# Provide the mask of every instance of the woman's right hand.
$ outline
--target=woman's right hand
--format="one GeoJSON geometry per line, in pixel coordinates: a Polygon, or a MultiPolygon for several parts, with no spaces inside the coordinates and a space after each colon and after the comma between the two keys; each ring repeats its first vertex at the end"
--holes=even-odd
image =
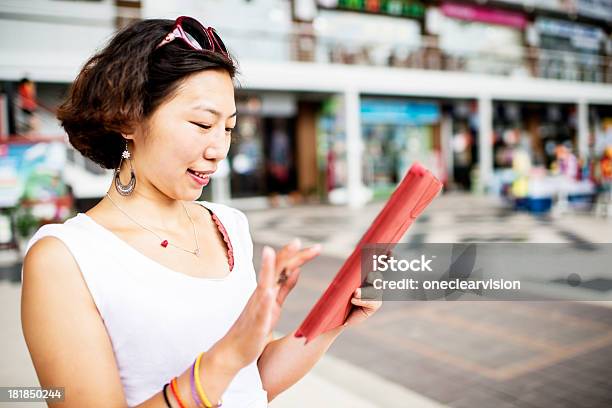
{"type": "Polygon", "coordinates": [[[265,246],[262,253],[262,258],[257,287],[252,294],[239,317],[221,341],[229,346],[229,359],[231,364],[241,368],[247,365],[260,355],[267,342],[268,336],[277,321],[280,314],[280,307],[276,300],[279,287],[276,283],[278,277],[275,270],[276,254],[273,248],[265,246]]]}
{"type": "Polygon", "coordinates": [[[292,243],[282,248],[277,255],[273,248],[264,245],[257,286],[238,318],[225,336],[215,345],[223,349],[223,360],[233,368],[237,370],[249,364],[261,355],[269,340],[269,337],[279,318],[283,304],[289,290],[295,285],[299,272],[299,267],[319,254],[321,247],[317,245],[301,250],[299,240],[295,240],[292,243]],[[283,270],[291,270],[290,279],[284,281],[279,279],[283,270]]]}

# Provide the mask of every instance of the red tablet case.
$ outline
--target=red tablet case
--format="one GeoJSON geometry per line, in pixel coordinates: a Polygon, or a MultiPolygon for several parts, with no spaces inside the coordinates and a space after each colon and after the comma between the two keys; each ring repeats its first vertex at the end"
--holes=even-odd
{"type": "Polygon", "coordinates": [[[353,306],[350,300],[355,290],[362,285],[361,268],[361,250],[365,245],[379,243],[390,244],[390,249],[400,240],[413,222],[437,195],[442,187],[442,183],[427,170],[416,162],[411,167],[407,174],[391,196],[386,204],[343,265],[331,283],[295,333],[295,337],[306,337],[306,344],[322,333],[340,326],[345,322],[353,306]]]}

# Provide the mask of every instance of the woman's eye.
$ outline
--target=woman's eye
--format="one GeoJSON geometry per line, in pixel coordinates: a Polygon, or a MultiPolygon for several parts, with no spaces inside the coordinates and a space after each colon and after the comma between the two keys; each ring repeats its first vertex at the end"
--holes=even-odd
{"type": "Polygon", "coordinates": [[[225,128],[226,132],[231,133],[234,128],[226,128],[226,130],[225,128]]]}
{"type": "Polygon", "coordinates": [[[202,124],[195,122],[189,122],[199,127],[207,130],[211,128],[211,126],[202,124]]]}

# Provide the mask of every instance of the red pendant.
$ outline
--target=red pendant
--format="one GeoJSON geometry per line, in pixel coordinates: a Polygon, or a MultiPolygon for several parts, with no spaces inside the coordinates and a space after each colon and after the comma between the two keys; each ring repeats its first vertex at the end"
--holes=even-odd
{"type": "Polygon", "coordinates": [[[168,242],[169,241],[165,240],[161,242],[161,246],[165,247],[163,248],[167,247],[168,243],[168,242]]]}

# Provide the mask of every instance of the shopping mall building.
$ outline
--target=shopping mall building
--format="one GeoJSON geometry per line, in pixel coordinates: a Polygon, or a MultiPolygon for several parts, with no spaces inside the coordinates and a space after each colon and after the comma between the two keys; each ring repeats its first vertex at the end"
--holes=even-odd
{"type": "Polygon", "coordinates": [[[513,168],[513,154],[519,146],[527,152],[531,166],[548,168],[554,159],[556,145],[565,144],[584,162],[599,156],[606,145],[612,145],[612,0],[506,0],[502,1],[348,0],[231,0],[129,1],[5,0],[0,3],[0,85],[0,130],[5,158],[1,174],[23,178],[20,156],[35,142],[65,143],[65,162],[55,158],[55,165],[74,197],[80,200],[99,200],[110,185],[111,170],[101,170],[71,148],[52,113],[85,60],[119,28],[138,18],[169,18],[189,14],[216,28],[239,62],[241,74],[236,94],[238,121],[229,157],[202,196],[217,201],[242,200],[259,206],[273,193],[358,206],[369,200],[387,197],[412,163],[418,160],[436,173],[450,188],[493,192],[506,171],[513,168]],[[27,76],[37,85],[39,126],[36,134],[20,135],[20,111],[17,106],[19,80],[27,76]]]}

